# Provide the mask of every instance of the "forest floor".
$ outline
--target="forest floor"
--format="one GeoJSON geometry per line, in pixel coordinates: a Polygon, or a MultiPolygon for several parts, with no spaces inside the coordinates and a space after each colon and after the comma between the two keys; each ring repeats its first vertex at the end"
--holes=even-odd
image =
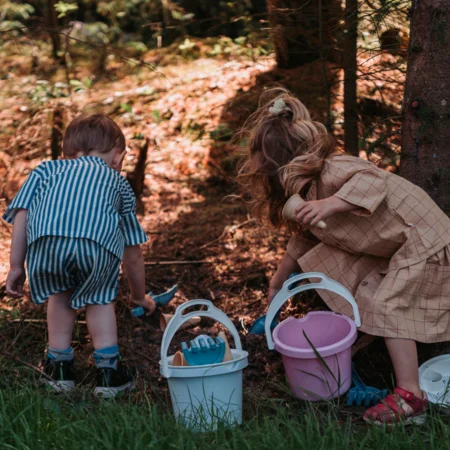
{"type": "MultiPolygon", "coordinates": [[[[237,188],[234,180],[238,156],[230,138],[257,104],[260,93],[267,87],[281,85],[294,89],[320,120],[342,120],[342,105],[339,84],[340,71],[328,66],[330,76],[323,78],[323,67],[313,65],[292,71],[277,71],[271,58],[225,60],[203,57],[191,61],[177,56],[169,59],[150,52],[146,60],[159,66],[157,72],[145,67],[134,68],[119,58],[110,58],[107,71],[93,86],[88,80],[89,69],[80,65],[72,76],[71,93],[64,81],[64,71],[60,69],[49,76],[45,61],[32,72],[30,58],[9,46],[0,81],[0,190],[2,212],[30,171],[44,159],[50,159],[51,124],[54,110],[61,112],[65,122],[81,112],[101,111],[111,115],[123,129],[130,147],[124,169],[127,175],[134,173],[139,147],[146,138],[150,142],[145,168],[145,187],[137,205],[140,220],[151,241],[144,249],[147,266],[147,288],[157,294],[177,283],[180,290],[172,303],[149,318],[131,318],[126,281],[121,279],[117,310],[120,348],[127,363],[139,370],[139,389],[123,401],[144,405],[148,400],[168,402],[167,382],[159,373],[160,348],[162,335],[159,325],[160,313],[173,313],[176,306],[190,299],[209,299],[229,316],[239,331],[243,346],[249,353],[249,367],[244,370],[245,414],[250,418],[254,413],[260,395],[292,410],[302,406],[288,394],[280,355],[267,350],[266,337],[247,334],[250,324],[267,310],[266,295],[269,281],[285,248],[287,236],[263,226],[249,216],[246,204],[232,196],[237,188]],[[324,95],[324,86],[333,93],[324,95]]],[[[21,301],[6,297],[4,285],[7,272],[11,227],[2,222],[0,230],[0,384],[6,386],[16,377],[37,378],[46,340],[45,308],[34,306],[28,294],[21,301]]],[[[393,57],[386,55],[373,61],[367,73],[378,75],[381,66],[385,75],[367,82],[361,73],[361,122],[364,126],[364,156],[394,172],[398,163],[398,121],[403,75],[394,68],[393,57]]],[[[356,355],[355,364],[364,382],[377,387],[392,387],[392,371],[386,350],[381,340],[376,340],[356,355]]],[[[95,382],[90,339],[82,311],[78,317],[73,344],[76,354],[76,378],[81,385],[88,386],[95,382]]],[[[308,293],[290,301],[280,317],[301,316],[313,309],[326,309],[325,305],[315,294],[308,293]]],[[[215,334],[220,328],[212,322],[204,319],[200,326],[178,333],[169,353],[173,355],[181,341],[188,341],[200,333],[215,334]]],[[[360,422],[362,408],[347,408],[339,405],[340,419],[360,422]]],[[[427,359],[441,350],[434,346],[421,349],[421,359],[427,359]]],[[[336,125],[336,133],[339,142],[340,128],[336,125]]]]}

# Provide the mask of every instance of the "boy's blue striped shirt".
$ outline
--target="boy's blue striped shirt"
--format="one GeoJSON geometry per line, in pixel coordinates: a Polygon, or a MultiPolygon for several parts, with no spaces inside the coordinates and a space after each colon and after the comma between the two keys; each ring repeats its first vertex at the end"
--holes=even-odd
{"type": "Polygon", "coordinates": [[[134,194],[128,182],[120,173],[109,167],[100,157],[85,156],[72,160],[62,160],[45,162],[39,165],[30,175],[7,209],[2,218],[12,224],[18,209],[27,209],[27,237],[28,245],[43,236],[57,236],[92,239],[122,259],[125,246],[137,245],[146,242],[148,238],[139,223],[135,213],[136,203],[134,194]]]}

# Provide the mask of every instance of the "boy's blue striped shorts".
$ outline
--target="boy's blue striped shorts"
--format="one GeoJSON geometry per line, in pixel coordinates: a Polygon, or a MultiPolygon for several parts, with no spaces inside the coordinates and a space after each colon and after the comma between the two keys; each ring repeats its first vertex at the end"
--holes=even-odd
{"type": "Polygon", "coordinates": [[[38,304],[43,304],[51,295],[70,290],[74,290],[70,300],[70,306],[75,309],[88,305],[102,305],[107,304],[115,300],[118,290],[118,280],[121,261],[118,257],[90,239],[53,236],[46,236],[35,241],[28,247],[27,256],[27,268],[31,293],[33,301],[38,304]]]}

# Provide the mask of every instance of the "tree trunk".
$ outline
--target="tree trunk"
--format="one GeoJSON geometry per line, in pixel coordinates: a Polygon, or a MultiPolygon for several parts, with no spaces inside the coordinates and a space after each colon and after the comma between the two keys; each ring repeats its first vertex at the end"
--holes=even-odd
{"type": "Polygon", "coordinates": [[[413,0],[408,64],[403,109],[402,134],[402,146],[400,174],[427,191],[440,207],[450,212],[450,54],[449,50],[450,40],[450,2],[446,0],[413,0]]]}
{"type": "Polygon", "coordinates": [[[165,28],[166,27],[170,26],[172,22],[172,18],[170,8],[169,1],[167,0],[161,0],[162,4],[163,18],[165,28]]]}
{"type": "Polygon", "coordinates": [[[142,143],[140,143],[137,163],[133,172],[128,173],[127,180],[132,188],[135,194],[138,201],[144,190],[145,172],[147,158],[149,145],[149,140],[145,139],[142,143]]]}
{"type": "Polygon", "coordinates": [[[52,122],[51,139],[51,154],[52,160],[57,160],[61,153],[62,132],[63,126],[63,120],[61,107],[57,106],[53,112],[52,122]]]}
{"type": "Polygon", "coordinates": [[[49,30],[50,36],[52,43],[52,52],[55,59],[61,59],[61,54],[60,52],[61,48],[61,41],[60,36],[58,33],[58,20],[57,15],[54,4],[54,0],[47,0],[47,23],[49,30]]]}
{"type": "Polygon", "coordinates": [[[281,68],[290,68],[297,67],[320,58],[329,56],[335,44],[341,9],[339,0],[266,0],[268,15],[272,38],[274,45],[277,64],[281,68]]]}
{"type": "Polygon", "coordinates": [[[346,0],[345,15],[345,25],[347,33],[347,37],[345,41],[343,63],[344,61],[344,131],[345,151],[350,154],[357,156],[359,155],[358,142],[358,121],[357,98],[357,39],[358,17],[358,0],[346,0]]]}

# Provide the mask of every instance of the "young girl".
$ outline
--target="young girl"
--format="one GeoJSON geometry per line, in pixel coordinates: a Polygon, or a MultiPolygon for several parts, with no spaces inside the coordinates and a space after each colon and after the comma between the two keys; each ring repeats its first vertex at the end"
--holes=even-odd
{"type": "MultiPolygon", "coordinates": [[[[363,332],[384,337],[393,363],[397,384],[393,394],[364,414],[365,421],[379,425],[403,423],[423,423],[428,404],[426,396],[419,387],[416,341],[429,343],[450,340],[450,220],[423,190],[397,175],[383,171],[365,160],[338,153],[325,127],[311,118],[309,112],[298,99],[283,90],[275,99],[263,103],[249,120],[247,129],[249,133],[248,156],[237,177],[259,218],[267,216],[274,227],[282,224],[282,207],[291,195],[300,194],[306,202],[296,209],[298,226],[288,244],[286,252],[270,284],[268,301],[272,300],[290,273],[298,270],[323,272],[349,289],[356,298],[361,314],[363,332]],[[327,223],[325,230],[315,226],[321,219],[327,223]]],[[[320,295],[333,311],[351,315],[351,307],[340,297],[321,290],[320,295]]]]}
{"type": "Polygon", "coordinates": [[[26,259],[31,294],[34,303],[41,304],[47,301],[48,351],[44,369],[47,384],[57,391],[67,391],[74,388],[72,334],[78,308],[86,307],[86,321],[93,345],[97,371],[97,385],[94,392],[107,398],[134,387],[134,375],[120,364],[114,303],[118,288],[118,276],[122,259],[130,287],[132,301],[152,312],[156,308],[153,300],[145,294],[145,268],[140,245],[148,240],[135,215],[135,198],[132,189],[120,173],[126,150],[124,135],[115,122],[102,115],[81,116],[72,121],[66,131],[63,143],[64,160],[44,162],[32,172],[4,214],[3,219],[14,224],[11,247],[10,268],[6,284],[7,293],[14,297],[22,297],[25,278],[24,263],[26,259]]]}

